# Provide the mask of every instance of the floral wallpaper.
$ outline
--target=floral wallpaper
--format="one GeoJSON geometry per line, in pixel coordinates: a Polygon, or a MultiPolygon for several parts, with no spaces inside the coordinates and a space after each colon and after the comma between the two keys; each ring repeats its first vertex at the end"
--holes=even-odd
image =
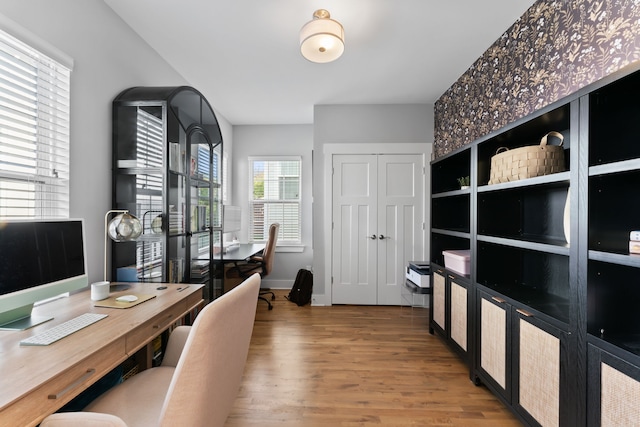
{"type": "Polygon", "coordinates": [[[436,158],[448,153],[562,98],[640,59],[640,0],[539,0],[497,40],[435,104],[434,154],[436,158]]]}

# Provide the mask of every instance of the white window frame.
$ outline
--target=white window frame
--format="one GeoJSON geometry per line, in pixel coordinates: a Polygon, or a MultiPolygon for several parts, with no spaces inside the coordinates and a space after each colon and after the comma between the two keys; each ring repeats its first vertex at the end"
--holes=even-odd
{"type": "Polygon", "coordinates": [[[25,43],[8,32],[0,30],[0,219],[26,218],[69,218],[70,121],[70,80],[72,61],[33,36],[23,37],[25,32],[2,17],[0,21],[12,33],[30,42],[25,43]],[[47,54],[31,46],[46,47],[47,54]],[[64,64],[59,61],[60,56],[64,64]]]}
{"type": "MultiPolygon", "coordinates": [[[[277,246],[289,246],[300,245],[302,241],[302,156],[250,156],[248,159],[248,175],[249,217],[249,225],[248,238],[249,242],[265,242],[268,235],[268,228],[271,222],[279,222],[280,226],[277,246]],[[298,185],[297,198],[286,199],[282,198],[262,199],[254,199],[254,162],[287,162],[293,161],[298,162],[298,185]],[[297,217],[289,219],[288,224],[285,223],[285,214],[272,220],[263,220],[263,231],[264,239],[259,238],[255,232],[256,228],[254,215],[255,209],[258,205],[270,205],[274,206],[281,205],[290,205],[293,204],[297,205],[297,217]]],[[[280,178],[288,178],[284,176],[280,178]]]]}

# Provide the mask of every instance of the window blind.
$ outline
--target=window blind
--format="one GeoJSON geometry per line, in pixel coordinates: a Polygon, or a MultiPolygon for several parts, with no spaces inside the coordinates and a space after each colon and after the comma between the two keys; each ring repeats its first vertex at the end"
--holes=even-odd
{"type": "Polygon", "coordinates": [[[280,224],[278,240],[283,243],[297,244],[301,243],[301,205],[300,201],[301,185],[301,158],[264,159],[250,159],[251,171],[250,181],[252,186],[250,190],[250,241],[263,241],[267,239],[269,226],[276,222],[280,224]]]}
{"type": "MultiPolygon", "coordinates": [[[[164,142],[162,120],[151,114],[139,109],[137,115],[137,141],[136,164],[137,167],[146,169],[155,168],[159,170],[163,167],[163,148],[164,142]]],[[[163,189],[163,181],[161,172],[154,174],[136,174],[138,190],[139,188],[138,197],[147,197],[150,193],[161,194],[163,189]]],[[[149,207],[151,209],[162,209],[162,205],[149,207]]],[[[138,200],[139,205],[144,206],[144,201],[138,200]]]]}
{"type": "MultiPolygon", "coordinates": [[[[203,180],[209,180],[210,168],[210,151],[207,146],[199,143],[197,150],[197,170],[203,180]]],[[[213,168],[213,172],[214,176],[218,176],[217,171],[217,163],[214,156],[213,168]]]]}
{"type": "Polygon", "coordinates": [[[69,217],[69,176],[70,69],[23,43],[5,32],[0,31],[0,217],[5,219],[18,218],[69,217]]]}
{"type": "MultiPolygon", "coordinates": [[[[163,213],[163,177],[162,173],[163,161],[163,149],[164,141],[162,120],[142,109],[138,109],[137,120],[136,166],[154,172],[144,174],[140,173],[136,175],[137,190],[136,197],[136,205],[137,215],[142,218],[143,233],[147,235],[155,234],[153,228],[158,226],[153,220],[163,213]]],[[[142,281],[162,281],[163,244],[160,240],[148,239],[140,239],[136,242],[137,252],[138,279],[142,281]]]]}
{"type": "MultiPolygon", "coordinates": [[[[214,149],[213,154],[213,167],[212,165],[214,184],[212,197],[215,203],[211,206],[213,210],[212,214],[214,223],[212,225],[215,227],[222,227],[222,212],[221,208],[224,202],[224,195],[226,180],[221,176],[226,170],[224,164],[224,159],[221,159],[221,151],[218,149],[214,149]],[[223,179],[223,185],[220,189],[220,179],[223,179]],[[223,200],[220,200],[221,196],[223,200]]],[[[217,242],[217,236],[214,236],[214,242],[217,242]]]]}
{"type": "Polygon", "coordinates": [[[229,171],[228,164],[228,154],[226,150],[223,150],[222,157],[222,199],[224,205],[228,200],[228,169],[229,171]]]}

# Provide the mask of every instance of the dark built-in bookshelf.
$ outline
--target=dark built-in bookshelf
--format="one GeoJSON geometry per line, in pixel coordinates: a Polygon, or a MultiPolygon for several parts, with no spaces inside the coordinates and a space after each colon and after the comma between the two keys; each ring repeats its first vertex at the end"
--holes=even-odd
{"type": "Polygon", "coordinates": [[[640,412],[629,390],[640,394],[640,323],[637,308],[640,304],[640,255],[629,254],[629,232],[640,229],[640,110],[640,71],[611,77],[484,138],[432,162],[432,196],[431,253],[432,271],[442,274],[443,295],[431,301],[432,312],[443,312],[444,326],[430,319],[430,330],[441,335],[468,363],[471,380],[487,385],[526,425],[601,425],[601,419],[620,420],[619,414],[632,414],[632,419],[640,419],[640,412]],[[538,144],[542,136],[551,131],[562,132],[566,171],[504,183],[489,184],[491,160],[501,146],[510,149],[538,144]],[[450,339],[454,325],[450,318],[455,311],[447,280],[462,282],[469,300],[467,316],[468,344],[465,353],[450,339]],[[471,249],[471,273],[463,277],[445,268],[443,250],[471,249]],[[460,189],[457,178],[471,176],[470,189],[460,189]],[[546,396],[545,405],[533,404],[535,396],[546,396]],[[609,380],[611,369],[623,376],[615,381],[609,380]]]}

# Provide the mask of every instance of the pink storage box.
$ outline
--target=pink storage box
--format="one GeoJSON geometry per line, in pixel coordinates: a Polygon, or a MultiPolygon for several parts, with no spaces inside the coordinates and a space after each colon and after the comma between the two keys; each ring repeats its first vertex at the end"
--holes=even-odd
{"type": "Polygon", "coordinates": [[[446,268],[458,273],[462,275],[466,275],[470,274],[470,250],[445,250],[443,252],[445,264],[446,268]]]}

